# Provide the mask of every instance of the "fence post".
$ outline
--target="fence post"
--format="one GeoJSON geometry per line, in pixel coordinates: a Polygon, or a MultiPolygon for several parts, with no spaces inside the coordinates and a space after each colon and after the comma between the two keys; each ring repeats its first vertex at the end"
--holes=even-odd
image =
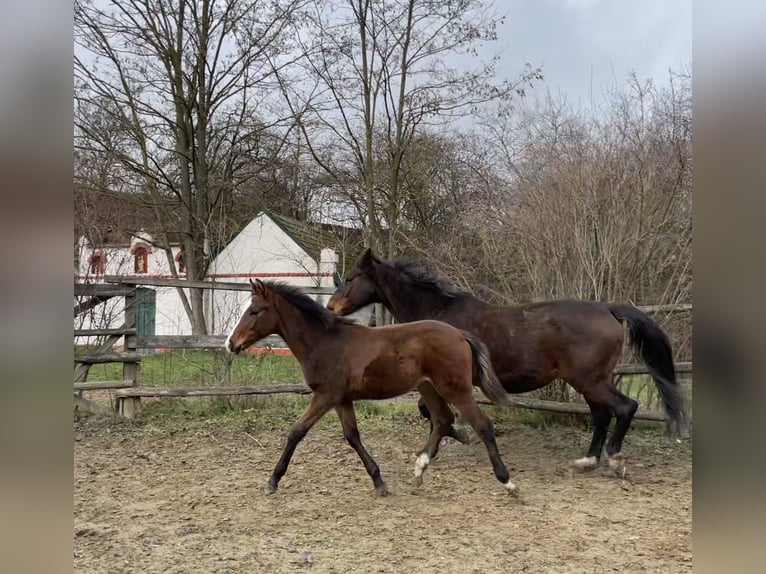
{"type": "MultiPolygon", "coordinates": [[[[140,397],[121,397],[117,399],[117,409],[119,413],[129,419],[134,418],[140,411],[140,397]]],[[[136,291],[134,290],[125,295],[125,324],[127,328],[136,328],[137,322],[137,300],[136,291]]],[[[132,381],[132,386],[136,387],[140,385],[140,380],[141,364],[139,359],[134,362],[123,362],[123,380],[128,380],[132,381]]],[[[136,351],[136,335],[125,335],[124,342],[124,351],[136,351]]]]}

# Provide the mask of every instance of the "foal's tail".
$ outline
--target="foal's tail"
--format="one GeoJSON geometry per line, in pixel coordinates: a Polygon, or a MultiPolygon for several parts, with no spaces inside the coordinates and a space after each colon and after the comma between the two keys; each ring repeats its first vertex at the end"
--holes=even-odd
{"type": "Polygon", "coordinates": [[[619,322],[626,321],[629,331],[630,343],[640,354],[647,366],[655,382],[668,417],[667,429],[670,436],[676,438],[685,430],[687,420],[684,408],[683,399],[678,388],[670,343],[666,335],[652,318],[632,305],[620,304],[609,304],[608,309],[619,322]]]}
{"type": "Polygon", "coordinates": [[[475,382],[485,395],[489,399],[494,403],[504,405],[511,405],[510,399],[504,388],[500,383],[489,359],[489,352],[485,344],[479,339],[467,331],[462,331],[463,336],[470,347],[474,361],[475,371],[475,382]]]}

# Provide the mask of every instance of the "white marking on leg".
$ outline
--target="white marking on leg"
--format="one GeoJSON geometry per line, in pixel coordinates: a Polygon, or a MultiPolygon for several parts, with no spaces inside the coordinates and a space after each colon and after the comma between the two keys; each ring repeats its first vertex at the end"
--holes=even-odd
{"type": "Polygon", "coordinates": [[[415,464],[415,476],[416,478],[420,477],[428,466],[430,459],[429,455],[426,453],[421,453],[417,458],[415,464]]]}
{"type": "Polygon", "coordinates": [[[595,468],[598,464],[598,459],[594,456],[590,456],[588,457],[584,457],[573,461],[572,465],[578,468],[595,468]]]}
{"type": "Polygon", "coordinates": [[[509,491],[508,492],[513,494],[517,492],[517,487],[513,482],[509,480],[508,482],[504,484],[505,488],[509,491]]]}

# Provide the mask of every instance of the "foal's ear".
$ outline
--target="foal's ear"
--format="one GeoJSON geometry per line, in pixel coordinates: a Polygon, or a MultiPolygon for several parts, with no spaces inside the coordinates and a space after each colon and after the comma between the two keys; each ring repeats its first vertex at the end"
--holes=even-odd
{"type": "Polygon", "coordinates": [[[249,280],[253,294],[265,295],[266,289],[265,285],[260,279],[256,279],[254,283],[252,279],[249,280]]]}

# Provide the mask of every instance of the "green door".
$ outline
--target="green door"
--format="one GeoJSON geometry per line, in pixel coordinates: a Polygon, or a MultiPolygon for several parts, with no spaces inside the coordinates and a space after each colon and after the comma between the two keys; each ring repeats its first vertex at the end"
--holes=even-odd
{"type": "MultiPolygon", "coordinates": [[[[138,288],[136,291],[136,332],[137,336],[155,336],[156,301],[156,291],[148,288],[138,288]]],[[[144,349],[141,353],[146,354],[154,351],[153,349],[144,349]]]]}

